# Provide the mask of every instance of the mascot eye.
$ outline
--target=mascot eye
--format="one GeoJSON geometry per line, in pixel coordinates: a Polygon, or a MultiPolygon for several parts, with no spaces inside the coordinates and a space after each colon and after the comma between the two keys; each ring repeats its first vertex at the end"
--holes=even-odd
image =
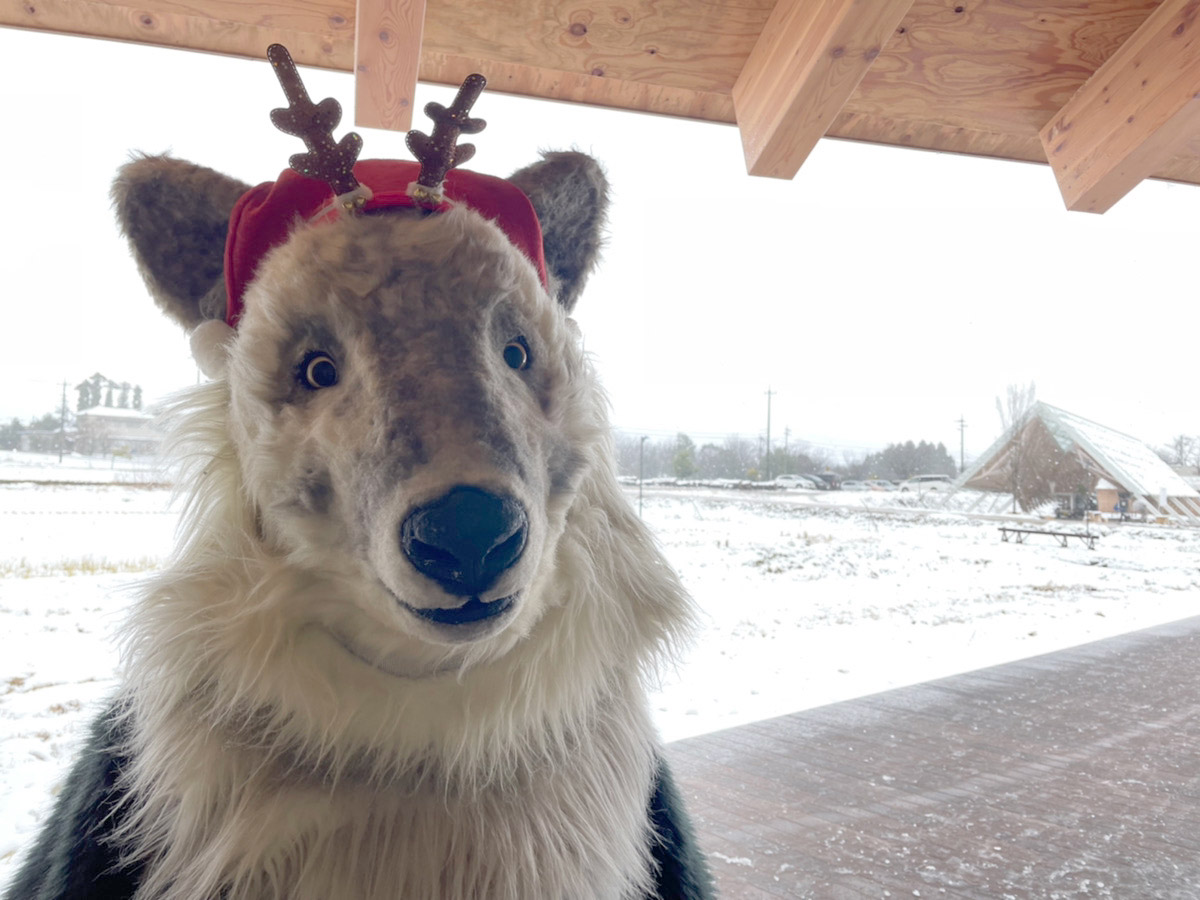
{"type": "Polygon", "coordinates": [[[522,335],[509,342],[504,348],[503,355],[505,363],[514,370],[523,370],[528,368],[531,362],[531,358],[528,344],[522,335]]]}
{"type": "Polygon", "coordinates": [[[307,354],[299,368],[299,379],[304,386],[314,390],[330,387],[337,383],[338,377],[336,365],[332,359],[327,353],[317,351],[307,354]]]}

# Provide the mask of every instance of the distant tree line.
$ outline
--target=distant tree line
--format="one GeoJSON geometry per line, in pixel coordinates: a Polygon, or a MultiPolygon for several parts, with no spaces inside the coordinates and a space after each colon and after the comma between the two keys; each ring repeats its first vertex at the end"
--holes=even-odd
{"type": "Polygon", "coordinates": [[[616,437],[618,472],[624,476],[654,478],[762,480],[769,475],[833,472],[848,478],[876,478],[900,480],[918,474],[957,474],[957,466],[944,445],[924,442],[892,444],[882,451],[863,456],[846,455],[838,462],[829,451],[803,443],[772,447],[768,458],[764,441],[731,434],[719,443],[709,442],[699,445],[687,434],[680,433],[671,438],[651,439],[619,431],[616,437]]]}
{"type": "Polygon", "coordinates": [[[58,431],[60,427],[60,415],[56,413],[48,413],[40,417],[31,418],[27,424],[23,424],[18,418],[13,417],[8,424],[0,425],[0,449],[7,450],[19,449],[21,433],[25,431],[40,431],[47,432],[58,431]]]}
{"type": "Polygon", "coordinates": [[[934,444],[924,441],[914,444],[911,440],[901,444],[891,444],[885,450],[867,455],[861,462],[849,464],[846,471],[850,477],[901,480],[924,474],[944,474],[953,478],[958,474],[957,465],[943,443],[934,444]]]}

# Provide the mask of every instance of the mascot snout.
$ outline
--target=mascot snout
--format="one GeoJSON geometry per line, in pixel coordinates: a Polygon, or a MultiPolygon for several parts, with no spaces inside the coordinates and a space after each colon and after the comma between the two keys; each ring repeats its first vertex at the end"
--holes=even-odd
{"type": "Polygon", "coordinates": [[[418,572],[437,583],[444,591],[455,596],[478,598],[521,558],[527,542],[528,517],[522,504],[510,496],[500,496],[479,488],[461,486],[407,515],[400,528],[400,542],[403,553],[418,572]]]}

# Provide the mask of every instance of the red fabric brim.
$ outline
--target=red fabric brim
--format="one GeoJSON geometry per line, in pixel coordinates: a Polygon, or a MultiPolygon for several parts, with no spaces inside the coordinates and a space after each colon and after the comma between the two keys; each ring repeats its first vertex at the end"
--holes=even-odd
{"type": "MultiPolygon", "coordinates": [[[[232,211],[225,251],[225,276],[227,292],[227,323],[235,329],[243,309],[243,296],[265,253],[285,242],[296,222],[309,220],[333,201],[329,185],[285,169],[276,181],[262,183],[243,194],[232,211]]],[[[451,170],[447,175],[443,190],[449,203],[466,205],[487,219],[494,221],[533,264],[544,287],[548,285],[540,224],[528,197],[517,187],[502,179],[469,171],[451,170]]],[[[355,178],[373,192],[363,211],[418,206],[407,191],[421,171],[417,162],[390,160],[364,160],[354,166],[355,178]]]]}

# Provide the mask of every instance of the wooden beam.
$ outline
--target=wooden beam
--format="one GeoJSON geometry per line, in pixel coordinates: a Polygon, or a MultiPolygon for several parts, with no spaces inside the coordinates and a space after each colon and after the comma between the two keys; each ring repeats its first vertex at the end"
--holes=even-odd
{"type": "Polygon", "coordinates": [[[413,107],[421,54],[426,5],[425,0],[357,0],[355,40],[355,122],[357,126],[406,131],[412,127],[413,107]]]}
{"type": "Polygon", "coordinates": [[[142,0],[136,3],[111,0],[0,0],[0,25],[225,54],[265,61],[266,48],[273,43],[285,44],[297,64],[350,71],[352,62],[353,6],[332,0],[327,7],[313,3],[291,6],[248,3],[243,0],[204,0],[203,4],[181,0],[142,0]]]}
{"type": "Polygon", "coordinates": [[[732,89],[735,117],[741,133],[748,171],[752,174],[792,179],[814,146],[825,133],[912,5],[913,0],[779,0],[732,89]]]}
{"type": "Polygon", "coordinates": [[[1194,0],[1165,0],[1040,131],[1041,141],[1069,210],[1103,213],[1143,179],[1157,172],[1200,131],[1200,21],[1200,4],[1194,0]]]}
{"type": "MultiPolygon", "coordinates": [[[[832,137],[965,154],[1046,162],[1039,131],[1087,79],[1141,27],[1160,0],[1072,0],[1051,16],[1039,4],[969,0],[917,0],[825,134],[832,137]]],[[[735,122],[732,91],[773,10],[774,0],[632,0],[602,9],[582,3],[516,3],[511,0],[445,0],[427,3],[419,79],[454,86],[473,71],[487,74],[491,91],[724,123],[735,122]]],[[[277,0],[268,4],[237,0],[0,0],[0,26],[78,34],[264,60],[267,45],[286,44],[297,64],[354,73],[356,0],[277,0]]],[[[1195,140],[1156,169],[1154,176],[1200,184],[1200,140],[1195,140]]]]}

